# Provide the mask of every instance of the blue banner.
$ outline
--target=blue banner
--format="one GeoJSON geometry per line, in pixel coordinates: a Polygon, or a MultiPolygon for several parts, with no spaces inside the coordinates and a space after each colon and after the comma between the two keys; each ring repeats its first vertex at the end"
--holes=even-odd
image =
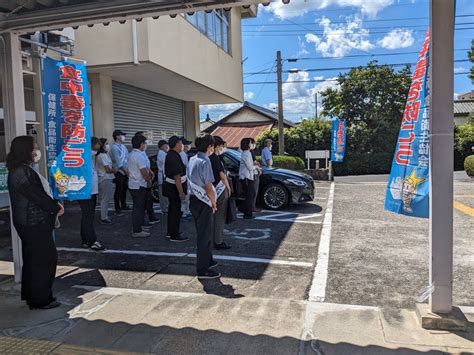
{"type": "Polygon", "coordinates": [[[429,164],[430,144],[429,129],[428,88],[429,51],[430,35],[428,31],[413,74],[406,105],[404,112],[386,193],[385,206],[386,210],[409,216],[425,218],[429,218],[429,164]]]}
{"type": "Polygon", "coordinates": [[[92,189],[92,156],[90,134],[91,126],[90,109],[86,66],[68,61],[58,61],[46,57],[43,61],[43,102],[45,125],[45,133],[47,158],[49,173],[49,178],[54,197],[60,200],[78,200],[91,198],[92,189]]]}
{"type": "Polygon", "coordinates": [[[346,146],[346,120],[332,120],[332,135],[331,158],[331,162],[343,162],[346,146]]]}

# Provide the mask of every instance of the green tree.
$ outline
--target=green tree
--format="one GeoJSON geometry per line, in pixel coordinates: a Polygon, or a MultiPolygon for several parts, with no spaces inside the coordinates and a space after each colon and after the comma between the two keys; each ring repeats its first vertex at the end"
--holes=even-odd
{"type": "Polygon", "coordinates": [[[468,59],[473,63],[471,66],[470,70],[470,74],[468,74],[469,78],[470,78],[472,83],[474,84],[474,39],[472,40],[471,41],[471,49],[472,50],[468,51],[468,59]]]}
{"type": "Polygon", "coordinates": [[[366,67],[359,67],[351,69],[348,73],[340,74],[338,78],[339,89],[328,89],[322,93],[323,115],[333,118],[346,119],[348,127],[357,126],[361,129],[367,129],[370,133],[371,139],[362,147],[364,152],[379,152],[389,150],[393,151],[398,134],[411,80],[410,66],[407,66],[398,72],[385,65],[378,65],[376,61],[370,61],[366,67]]]}

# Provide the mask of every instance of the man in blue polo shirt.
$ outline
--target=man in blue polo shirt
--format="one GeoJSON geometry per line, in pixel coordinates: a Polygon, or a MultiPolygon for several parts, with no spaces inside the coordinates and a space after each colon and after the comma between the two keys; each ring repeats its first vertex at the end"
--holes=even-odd
{"type": "Polygon", "coordinates": [[[195,145],[198,153],[189,160],[188,171],[188,185],[191,193],[190,202],[190,210],[196,225],[197,237],[197,266],[197,275],[199,279],[204,279],[219,278],[221,274],[211,269],[218,265],[213,259],[212,254],[212,245],[211,240],[214,214],[217,210],[215,189],[213,185],[214,179],[211,162],[209,156],[214,152],[214,140],[212,136],[208,134],[196,138],[195,145]]]}
{"type": "Polygon", "coordinates": [[[272,156],[272,151],[271,153],[272,147],[272,140],[270,139],[266,139],[265,142],[265,146],[262,151],[261,158],[261,160],[262,170],[265,171],[272,168],[273,161],[272,156]]]}

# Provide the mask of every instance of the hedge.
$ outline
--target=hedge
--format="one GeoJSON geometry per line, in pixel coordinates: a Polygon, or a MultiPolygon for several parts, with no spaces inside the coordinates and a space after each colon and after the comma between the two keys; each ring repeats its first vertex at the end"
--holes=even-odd
{"type": "MultiPolygon", "coordinates": [[[[305,169],[305,165],[304,161],[300,158],[295,156],[275,156],[275,155],[271,158],[273,158],[273,168],[281,168],[295,170],[303,170],[305,169]]],[[[256,160],[261,161],[261,157],[259,155],[256,160]]]]}
{"type": "Polygon", "coordinates": [[[469,177],[474,177],[474,155],[469,155],[464,161],[464,169],[469,177]]]}

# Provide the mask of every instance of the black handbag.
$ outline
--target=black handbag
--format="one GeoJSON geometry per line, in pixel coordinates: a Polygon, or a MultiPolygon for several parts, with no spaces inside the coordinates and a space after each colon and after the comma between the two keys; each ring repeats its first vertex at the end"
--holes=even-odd
{"type": "Polygon", "coordinates": [[[236,202],[234,198],[229,198],[227,205],[227,210],[225,224],[229,224],[237,220],[237,213],[236,202]]]}

